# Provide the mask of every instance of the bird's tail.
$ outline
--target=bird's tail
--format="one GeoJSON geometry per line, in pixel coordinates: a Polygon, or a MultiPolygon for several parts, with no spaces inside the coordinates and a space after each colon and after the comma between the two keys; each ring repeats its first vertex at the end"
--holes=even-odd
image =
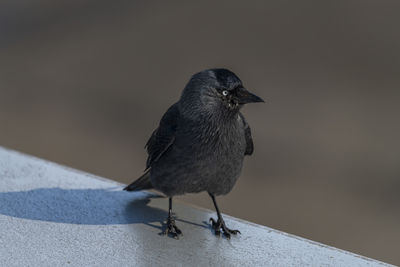
{"type": "Polygon", "coordinates": [[[150,180],[150,170],[148,170],[140,177],[132,183],[124,188],[124,190],[129,191],[138,191],[148,189],[152,189],[153,187],[150,180]]]}

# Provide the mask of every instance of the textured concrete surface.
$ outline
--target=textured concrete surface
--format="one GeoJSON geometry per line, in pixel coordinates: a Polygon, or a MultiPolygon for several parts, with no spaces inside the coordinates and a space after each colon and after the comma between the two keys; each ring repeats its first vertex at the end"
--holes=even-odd
{"type": "Polygon", "coordinates": [[[190,265],[207,266],[362,266],[389,266],[380,262],[258,225],[227,216],[226,220],[229,226],[242,230],[242,235],[228,240],[213,235],[207,222],[210,216],[215,216],[214,212],[177,203],[174,207],[178,217],[177,222],[185,235],[179,240],[159,235],[166,213],[167,203],[166,199],[145,192],[131,193],[123,191],[121,184],[0,147],[0,266],[151,266],[155,265],[172,266],[186,266],[190,265]]]}

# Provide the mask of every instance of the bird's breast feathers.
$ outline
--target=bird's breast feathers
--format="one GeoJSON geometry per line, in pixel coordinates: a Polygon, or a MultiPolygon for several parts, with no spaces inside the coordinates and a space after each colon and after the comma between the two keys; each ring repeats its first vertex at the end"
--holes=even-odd
{"type": "Polygon", "coordinates": [[[204,122],[198,123],[202,125],[193,125],[193,127],[186,127],[189,125],[184,126],[185,131],[180,132],[178,128],[178,137],[179,135],[177,146],[184,150],[189,150],[193,153],[200,154],[236,154],[244,155],[244,151],[246,147],[245,135],[242,121],[239,119],[232,120],[224,123],[204,122]]]}

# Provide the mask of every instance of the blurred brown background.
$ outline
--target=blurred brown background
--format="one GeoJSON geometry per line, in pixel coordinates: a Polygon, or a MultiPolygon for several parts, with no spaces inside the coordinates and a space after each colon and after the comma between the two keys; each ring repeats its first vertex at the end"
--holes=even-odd
{"type": "MultiPolygon", "coordinates": [[[[247,159],[241,178],[232,193],[218,200],[224,213],[392,263],[400,264],[400,140],[400,91],[400,1],[218,1],[177,2],[155,1],[68,1],[21,1],[1,1],[0,9],[0,145],[18,150],[126,183],[139,176],[144,168],[146,156],[143,146],[164,112],[179,96],[190,75],[205,68],[226,67],[236,72],[250,90],[267,100],[267,104],[247,106],[243,111],[252,129],[256,147],[255,154],[247,159]]],[[[212,209],[212,202],[206,194],[181,197],[182,200],[212,209]]]]}

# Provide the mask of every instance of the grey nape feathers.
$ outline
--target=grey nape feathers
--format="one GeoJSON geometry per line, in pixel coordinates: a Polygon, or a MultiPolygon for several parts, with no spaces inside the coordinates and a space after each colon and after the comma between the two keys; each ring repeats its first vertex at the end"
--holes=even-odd
{"type": "Polygon", "coordinates": [[[218,216],[217,220],[210,218],[215,234],[220,235],[221,231],[225,237],[230,238],[231,234],[241,233],[239,231],[230,229],[226,226],[216,203],[215,196],[229,194],[240,174],[244,156],[253,154],[253,143],[250,128],[240,110],[245,103],[264,102],[261,98],[247,91],[238,77],[228,69],[211,69],[194,74],[184,89],[179,101],[172,105],[163,116],[158,127],[152,134],[146,145],[148,156],[145,174],[124,189],[128,191],[136,191],[153,188],[160,191],[169,197],[169,210],[165,233],[177,238],[182,233],[176,225],[172,215],[172,196],[207,191],[214,203],[218,216]]]}

